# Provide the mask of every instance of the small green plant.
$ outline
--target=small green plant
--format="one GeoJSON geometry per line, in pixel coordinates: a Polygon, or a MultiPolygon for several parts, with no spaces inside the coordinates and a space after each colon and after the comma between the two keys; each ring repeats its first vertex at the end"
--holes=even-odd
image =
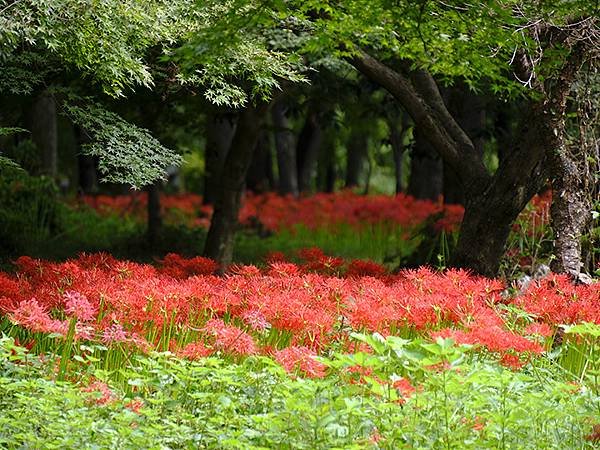
{"type": "Polygon", "coordinates": [[[562,326],[565,336],[562,347],[560,349],[560,363],[567,371],[577,377],[577,383],[584,383],[598,395],[600,395],[600,325],[587,322],[581,324],[566,326],[562,326]]]}

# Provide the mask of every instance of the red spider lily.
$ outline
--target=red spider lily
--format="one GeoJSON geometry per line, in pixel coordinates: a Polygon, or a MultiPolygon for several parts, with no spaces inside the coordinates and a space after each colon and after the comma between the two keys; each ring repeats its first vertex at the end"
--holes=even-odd
{"type": "Polygon", "coordinates": [[[300,258],[304,260],[303,268],[307,271],[312,271],[327,274],[336,272],[344,263],[344,259],[337,257],[326,256],[321,249],[314,247],[299,250],[298,254],[300,258]]]}
{"type": "Polygon", "coordinates": [[[373,377],[374,373],[373,368],[369,367],[365,367],[360,365],[353,365],[342,370],[350,376],[349,383],[354,384],[358,383],[362,384],[366,383],[365,377],[373,377]]]}
{"type": "Polygon", "coordinates": [[[265,255],[264,260],[269,264],[283,262],[287,262],[287,258],[285,254],[281,252],[277,251],[270,251],[265,255]]]}
{"type": "Polygon", "coordinates": [[[194,342],[187,344],[184,348],[177,352],[178,356],[192,360],[194,360],[209,356],[215,351],[207,346],[202,342],[194,342]]]}
{"type": "Polygon", "coordinates": [[[275,359],[285,368],[288,373],[295,374],[298,370],[307,376],[313,378],[325,377],[326,366],[315,359],[317,355],[315,352],[306,347],[300,347],[292,346],[275,352],[275,359]]]}
{"type": "Polygon", "coordinates": [[[218,264],[209,258],[200,257],[200,256],[188,259],[184,258],[177,254],[169,253],[164,258],[162,262],[162,266],[159,270],[160,272],[171,276],[178,279],[187,278],[193,275],[209,275],[215,273],[218,268],[218,264]]]}
{"type": "Polygon", "coordinates": [[[576,323],[586,321],[600,324],[600,286],[597,282],[588,286],[575,286],[567,275],[551,275],[539,281],[533,282],[529,285],[526,292],[515,300],[516,305],[537,316],[547,324],[576,323]]]}
{"type": "Polygon", "coordinates": [[[518,355],[508,353],[504,353],[500,359],[500,364],[514,370],[518,370],[522,368],[525,364],[518,355]]]}
{"type": "Polygon", "coordinates": [[[126,402],[124,406],[128,409],[137,414],[140,414],[141,409],[145,406],[144,400],[138,397],[137,397],[133,399],[132,399],[127,402],[126,402]]]}
{"type": "Polygon", "coordinates": [[[270,268],[268,273],[270,276],[291,277],[300,275],[300,270],[297,265],[292,263],[288,263],[283,261],[281,262],[271,262],[269,265],[270,268]]]}
{"type": "Polygon", "coordinates": [[[257,347],[252,337],[242,330],[236,327],[225,324],[221,319],[212,319],[207,322],[204,331],[210,336],[214,338],[214,347],[225,352],[240,355],[251,355],[259,353],[257,347]]]}
{"type": "MultiPolygon", "coordinates": [[[[574,286],[565,277],[553,276],[531,284],[527,291],[515,298],[502,298],[503,282],[474,276],[460,269],[438,273],[426,268],[403,271],[396,275],[336,277],[320,273],[306,273],[305,267],[283,262],[275,262],[262,272],[254,266],[239,266],[225,276],[197,275],[208,262],[171,255],[172,267],[183,268],[176,277],[152,266],[117,260],[106,254],[86,255],[61,263],[19,257],[16,275],[0,274],[0,309],[14,322],[35,332],[66,333],[66,323],[56,319],[67,313],[83,319],[75,328],[76,338],[98,340],[108,345],[117,342],[146,351],[158,347],[163,350],[169,341],[190,342],[190,330],[201,330],[203,343],[180,351],[189,353],[188,357],[199,357],[219,351],[236,355],[257,354],[260,347],[291,345],[318,353],[334,342],[349,347],[349,331],[377,331],[386,336],[402,328],[434,336],[452,337],[459,342],[472,344],[498,355],[517,355],[541,352],[541,345],[528,339],[550,334],[560,324],[586,320],[600,324],[598,285],[574,286]],[[518,334],[506,326],[502,310],[495,306],[501,302],[517,304],[537,317],[537,321],[518,334]]],[[[310,249],[307,253],[309,259],[323,262],[331,258],[318,249],[310,249]]]]}
{"type": "Polygon", "coordinates": [[[486,424],[486,419],[479,416],[476,416],[472,419],[468,419],[464,416],[461,420],[462,423],[470,427],[475,431],[481,431],[485,428],[486,424]]]}
{"type": "Polygon", "coordinates": [[[91,383],[87,386],[81,389],[83,392],[94,393],[93,402],[98,405],[106,405],[115,402],[117,399],[117,397],[107,384],[101,381],[97,380],[91,383]]]}
{"type": "Polygon", "coordinates": [[[393,381],[392,386],[394,388],[398,391],[401,396],[405,399],[411,396],[415,391],[415,389],[411,383],[406,379],[401,377],[393,381]]]}
{"type": "Polygon", "coordinates": [[[270,323],[266,319],[263,313],[257,310],[246,310],[240,314],[242,321],[252,329],[256,331],[263,331],[271,327],[270,323]]]}
{"type": "Polygon", "coordinates": [[[528,325],[523,331],[525,335],[535,335],[545,337],[549,337],[554,335],[554,331],[552,327],[545,323],[534,322],[528,325]]]}
{"type": "Polygon", "coordinates": [[[24,280],[19,281],[10,277],[6,274],[0,272],[0,313],[5,313],[8,311],[13,309],[20,301],[25,300],[22,294],[22,290],[26,290],[29,288],[24,280]]]}
{"type": "Polygon", "coordinates": [[[385,267],[372,261],[368,260],[357,260],[350,261],[346,272],[346,276],[351,277],[363,277],[365,276],[380,277],[386,274],[387,271],[385,267]]]}
{"type": "MultiPolygon", "coordinates": [[[[378,223],[389,223],[409,228],[424,222],[430,216],[443,212],[444,216],[438,220],[435,226],[438,230],[454,231],[461,222],[464,209],[459,205],[445,205],[427,200],[418,200],[402,194],[394,196],[377,195],[373,196],[362,196],[349,191],[332,194],[320,193],[312,196],[297,198],[289,196],[283,197],[273,193],[257,195],[249,194],[245,197],[239,216],[240,222],[246,225],[257,223],[266,230],[275,231],[301,224],[309,228],[329,227],[344,223],[357,227],[378,223]]],[[[202,197],[192,194],[183,194],[169,195],[161,194],[161,211],[167,223],[181,223],[206,227],[212,214],[212,208],[202,204],[202,197]]],[[[83,202],[96,210],[101,214],[117,214],[144,219],[147,205],[147,192],[131,195],[111,197],[101,195],[84,197],[83,202]]]]}
{"type": "Polygon", "coordinates": [[[56,333],[65,334],[66,328],[66,324],[60,321],[51,318],[43,306],[42,307],[34,297],[29,300],[26,300],[19,303],[16,309],[9,314],[9,317],[11,321],[24,327],[34,332],[51,333],[56,333]]]}
{"type": "Polygon", "coordinates": [[[128,341],[128,335],[121,324],[115,323],[109,327],[105,328],[102,335],[102,342],[108,345],[113,343],[126,342],[128,341]]]}
{"type": "Polygon", "coordinates": [[[65,313],[74,317],[81,321],[90,321],[94,319],[97,311],[90,303],[85,295],[83,295],[75,291],[68,291],[64,293],[65,305],[65,313]]]}

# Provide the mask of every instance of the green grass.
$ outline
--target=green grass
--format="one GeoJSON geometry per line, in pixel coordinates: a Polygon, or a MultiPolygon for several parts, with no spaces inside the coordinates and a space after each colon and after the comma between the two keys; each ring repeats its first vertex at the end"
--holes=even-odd
{"type": "Polygon", "coordinates": [[[527,367],[522,372],[513,372],[480,354],[471,353],[467,347],[454,345],[450,340],[440,340],[436,343],[356,335],[373,346],[374,354],[334,355],[322,360],[330,367],[330,375],[321,379],[291,377],[267,357],[251,357],[236,363],[213,357],[194,362],[178,359],[169,354],[134,355],[130,365],[121,371],[118,382],[113,381],[113,374],[98,367],[94,361],[84,362],[63,381],[57,381],[53,374],[54,360],[48,356],[44,363],[8,338],[0,338],[0,448],[55,448],[68,449],[99,448],[330,449],[397,448],[532,449],[592,449],[596,444],[586,439],[600,416],[600,403],[597,391],[568,383],[559,369],[527,367]],[[403,395],[386,382],[408,376],[418,389],[411,395],[403,395]],[[109,383],[110,396],[103,395],[100,389],[84,392],[85,387],[98,380],[109,383]],[[352,374],[346,369],[357,366],[372,372],[359,383],[357,373],[352,374]],[[136,411],[131,402],[135,400],[140,408],[136,411]]]}

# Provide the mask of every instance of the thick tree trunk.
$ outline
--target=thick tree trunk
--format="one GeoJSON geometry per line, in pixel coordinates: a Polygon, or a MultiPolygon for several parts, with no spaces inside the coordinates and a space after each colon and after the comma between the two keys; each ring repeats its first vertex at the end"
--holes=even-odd
{"type": "Polygon", "coordinates": [[[288,110],[286,99],[282,99],[275,103],[272,110],[273,125],[275,130],[275,141],[277,160],[279,172],[279,193],[283,195],[292,194],[290,195],[297,196],[299,192],[298,187],[298,172],[296,162],[296,149],[294,143],[294,135],[287,116],[288,110]]]}
{"type": "Polygon", "coordinates": [[[538,191],[544,180],[543,164],[546,150],[558,148],[557,132],[564,117],[566,99],[581,60],[574,50],[572,57],[562,69],[551,90],[551,95],[531,105],[529,116],[523,121],[519,135],[513,147],[502,161],[493,177],[489,175],[474,144],[447,109],[432,76],[423,70],[410,71],[407,77],[363,52],[352,61],[353,65],[364,74],[387,89],[405,108],[421,132],[426,133],[428,139],[447,164],[451,166],[459,177],[466,196],[465,212],[458,243],[452,259],[453,266],[465,267],[483,275],[494,276],[497,272],[512,222],[534,194],[538,191]]]}
{"type": "MultiPolygon", "coordinates": [[[[566,119],[564,115],[569,91],[560,93],[551,106],[553,126],[552,131],[556,145],[547,149],[547,156],[550,164],[552,187],[551,219],[554,232],[554,259],[551,265],[553,271],[570,274],[576,281],[590,283],[591,279],[582,270],[581,237],[591,219],[592,197],[594,190],[593,168],[589,164],[597,164],[598,151],[594,145],[590,146],[586,139],[583,120],[581,123],[579,143],[567,144],[566,119]]],[[[584,44],[580,41],[574,46],[571,56],[557,83],[559,87],[571,86],[586,56],[584,44]]]]}
{"type": "MultiPolygon", "coordinates": [[[[469,137],[473,143],[475,151],[482,160],[485,145],[484,135],[486,116],[486,103],[483,97],[472,92],[463,82],[453,87],[444,89],[443,94],[444,100],[450,113],[456,118],[458,123],[469,137]]],[[[453,204],[464,204],[465,200],[465,196],[457,173],[449,164],[445,163],[443,169],[443,193],[445,202],[453,204]]]]}
{"type": "Polygon", "coordinates": [[[58,168],[58,142],[57,119],[56,103],[50,93],[44,91],[40,96],[35,99],[31,112],[31,136],[33,141],[41,152],[42,160],[42,168],[44,173],[52,177],[56,177],[58,168]]]}
{"type": "MultiPolygon", "coordinates": [[[[564,148],[564,125],[567,99],[573,82],[580,67],[583,55],[579,44],[572,51],[569,59],[561,70],[548,95],[543,99],[531,104],[529,114],[524,117],[519,133],[509,152],[500,163],[498,170],[486,190],[481,195],[471,195],[467,200],[465,215],[454,259],[456,265],[467,267],[476,267],[477,271],[485,275],[492,276],[496,274],[511,224],[533,195],[541,189],[551,169],[556,170],[556,157],[564,148]]],[[[569,226],[567,222],[575,219],[574,215],[582,208],[580,193],[577,192],[576,173],[569,167],[567,181],[559,182],[566,194],[572,194],[575,198],[566,211],[562,211],[567,205],[559,203],[558,208],[563,214],[558,220],[561,227],[567,227],[558,251],[564,250],[568,253],[559,259],[578,266],[580,259],[572,255],[579,250],[579,245],[573,242],[581,230],[579,222],[569,226]]],[[[557,234],[563,233],[563,229],[557,228],[557,234]]]]}
{"type": "Polygon", "coordinates": [[[411,160],[409,184],[407,191],[408,194],[419,199],[427,199],[435,201],[442,195],[443,189],[443,163],[435,149],[427,140],[417,127],[414,134],[415,142],[411,152],[411,160]]]}
{"type": "Polygon", "coordinates": [[[305,192],[311,190],[311,183],[314,177],[317,163],[319,150],[321,146],[322,136],[322,130],[319,121],[319,112],[312,106],[308,111],[304,125],[299,136],[296,150],[298,171],[298,187],[300,192],[305,192]]]}
{"type": "Polygon", "coordinates": [[[538,159],[538,164],[531,168],[530,176],[521,181],[517,180],[513,183],[496,179],[481,195],[468,198],[465,205],[465,213],[461,226],[458,242],[453,254],[451,262],[452,266],[467,268],[483,275],[492,277],[497,274],[501,258],[504,253],[506,243],[511,229],[511,225],[536,192],[541,188],[545,181],[545,177],[542,166],[542,161],[533,154],[532,158],[538,159]]]}
{"type": "Polygon", "coordinates": [[[249,105],[240,114],[236,130],[224,163],[223,169],[216,187],[216,198],[212,220],[206,240],[204,251],[205,256],[213,259],[220,264],[220,271],[225,271],[232,261],[235,232],[238,224],[238,215],[247,172],[259,135],[261,126],[268,111],[268,104],[262,103],[257,106],[249,105]]]}
{"type": "Polygon", "coordinates": [[[217,192],[217,187],[221,174],[226,156],[234,135],[236,127],[235,119],[233,114],[229,114],[215,113],[209,120],[207,124],[206,137],[205,164],[205,171],[203,201],[206,204],[213,204],[216,198],[217,192]]]}
{"type": "Polygon", "coordinates": [[[577,278],[582,269],[581,254],[581,236],[591,218],[591,200],[589,195],[590,187],[587,172],[578,166],[586,164],[564,146],[557,151],[553,152],[551,164],[552,170],[552,199],[551,214],[552,226],[555,231],[554,242],[554,250],[555,258],[551,266],[553,271],[567,273],[577,278]]]}

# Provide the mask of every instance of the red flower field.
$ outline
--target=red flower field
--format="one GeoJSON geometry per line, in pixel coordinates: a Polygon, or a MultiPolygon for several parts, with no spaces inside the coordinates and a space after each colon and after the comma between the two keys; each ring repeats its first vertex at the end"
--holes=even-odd
{"type": "Polygon", "coordinates": [[[458,270],[435,272],[425,267],[389,275],[383,267],[368,261],[346,261],[324,255],[319,249],[308,249],[300,253],[305,263],[298,265],[276,260],[263,269],[252,266],[237,266],[224,276],[215,276],[216,264],[205,258],[186,259],[171,253],[157,267],[118,260],[106,254],[82,255],[63,264],[22,257],[17,260],[15,274],[0,273],[0,314],[6,315],[11,323],[31,332],[29,339],[38,339],[45,333],[66,334],[70,319],[77,319],[76,338],[101,342],[107,345],[127,345],[143,351],[168,349],[191,359],[218,353],[236,357],[261,353],[273,356],[291,371],[299,368],[309,375],[320,376],[325,371],[309,356],[328,352],[331,347],[355,350],[348,337],[351,331],[414,336],[449,337],[495,355],[509,366],[519,366],[531,355],[542,352],[559,325],[586,321],[600,324],[600,286],[574,286],[566,277],[553,275],[531,284],[525,292],[511,298],[501,281],[473,276],[458,270]],[[507,306],[521,308],[530,318],[507,321],[507,306]]]}
{"type": "MultiPolygon", "coordinates": [[[[377,223],[389,223],[408,228],[421,224],[430,217],[436,216],[436,226],[451,232],[460,224],[464,210],[461,205],[445,205],[427,200],[418,200],[406,195],[400,194],[395,196],[379,195],[364,196],[348,191],[333,193],[320,193],[310,196],[295,198],[290,196],[284,197],[271,193],[256,195],[250,193],[246,195],[239,217],[241,223],[248,226],[258,224],[270,231],[275,231],[301,224],[311,229],[347,224],[356,227],[377,223]]],[[[175,222],[183,220],[187,225],[205,227],[209,226],[213,208],[209,205],[203,205],[201,196],[193,194],[178,194],[174,195],[161,195],[161,207],[168,220],[175,222]]],[[[141,218],[145,217],[147,204],[147,193],[141,192],[136,194],[119,196],[83,196],[83,202],[103,214],[115,213],[141,218]]]]}

